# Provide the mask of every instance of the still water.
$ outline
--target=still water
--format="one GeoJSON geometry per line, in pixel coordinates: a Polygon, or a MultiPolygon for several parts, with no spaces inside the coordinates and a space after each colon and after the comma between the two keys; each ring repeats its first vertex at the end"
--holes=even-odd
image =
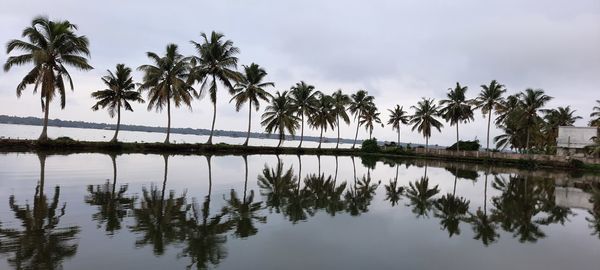
{"type": "Polygon", "coordinates": [[[132,154],[115,156],[101,154],[44,155],[40,154],[0,153],[0,269],[201,269],[208,268],[231,269],[561,269],[597,269],[600,264],[600,185],[593,181],[594,176],[559,173],[520,171],[516,169],[421,160],[387,163],[350,157],[274,155],[228,156],[171,156],[132,154]]]}

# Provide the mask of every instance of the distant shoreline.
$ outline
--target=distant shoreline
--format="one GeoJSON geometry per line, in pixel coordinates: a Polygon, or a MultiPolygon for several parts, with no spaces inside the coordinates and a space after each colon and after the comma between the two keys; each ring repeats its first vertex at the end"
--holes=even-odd
{"type": "MultiPolygon", "coordinates": [[[[56,119],[48,119],[48,126],[56,127],[77,128],[86,129],[109,130],[115,131],[116,125],[112,124],[88,122],[82,121],[72,121],[56,119]]],[[[0,124],[9,124],[20,125],[39,126],[43,126],[43,119],[36,117],[24,117],[4,115],[0,115],[0,124]]],[[[152,132],[153,133],[166,133],[166,128],[162,127],[157,127],[138,125],[132,125],[120,124],[120,131],[152,132]]],[[[182,128],[171,128],[171,134],[178,134],[189,135],[210,136],[210,130],[206,129],[182,128]]],[[[247,132],[237,131],[215,130],[213,135],[220,137],[243,138],[247,137],[247,132]]],[[[278,140],[277,134],[271,134],[251,132],[249,138],[262,139],[269,139],[278,140]]],[[[309,136],[304,136],[304,141],[319,142],[319,137],[309,136]]],[[[323,137],[323,143],[336,143],[337,138],[323,137]]],[[[351,144],[355,141],[351,139],[340,138],[340,144],[351,144]]],[[[285,141],[296,141],[297,139],[287,134],[285,141]]],[[[359,145],[364,141],[359,139],[356,143],[359,145]]]]}

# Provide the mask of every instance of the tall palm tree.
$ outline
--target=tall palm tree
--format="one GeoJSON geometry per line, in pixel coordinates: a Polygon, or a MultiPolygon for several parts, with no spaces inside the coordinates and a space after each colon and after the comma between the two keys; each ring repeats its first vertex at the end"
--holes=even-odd
{"type": "Polygon", "coordinates": [[[259,111],[260,100],[267,101],[273,96],[264,89],[268,86],[274,87],[276,85],[272,82],[263,82],[267,72],[257,64],[253,63],[249,66],[243,66],[244,72],[241,76],[240,81],[235,86],[234,91],[234,95],[230,101],[230,102],[235,100],[236,111],[239,111],[244,103],[248,102],[249,106],[248,123],[248,130],[247,137],[243,145],[247,147],[251,129],[251,124],[252,106],[254,105],[255,110],[259,111]]]}
{"type": "Polygon", "coordinates": [[[428,99],[424,98],[418,102],[416,106],[411,106],[416,112],[410,117],[411,119],[409,123],[413,125],[412,129],[413,131],[416,129],[425,137],[426,141],[426,150],[428,146],[428,141],[431,136],[432,127],[436,129],[441,132],[441,128],[444,125],[436,118],[440,116],[439,107],[435,103],[434,99],[428,99]]]}
{"type": "Polygon", "coordinates": [[[441,100],[439,104],[443,107],[441,108],[440,113],[444,119],[452,125],[456,125],[457,145],[456,150],[460,152],[459,143],[460,140],[459,135],[459,123],[461,122],[466,123],[472,120],[474,120],[472,107],[470,106],[471,101],[467,100],[465,94],[468,88],[467,86],[462,86],[457,82],[454,89],[450,88],[447,94],[447,99],[441,100]]]}
{"type": "Polygon", "coordinates": [[[397,130],[397,147],[400,147],[400,129],[401,125],[407,125],[410,119],[405,110],[400,105],[396,105],[396,106],[393,110],[389,109],[388,110],[390,114],[389,115],[389,119],[387,124],[392,126],[392,130],[393,129],[397,130]]]}
{"type": "Polygon", "coordinates": [[[369,132],[369,139],[372,139],[372,133],[374,128],[374,124],[380,124],[383,126],[380,118],[380,114],[378,111],[377,107],[373,104],[370,105],[361,115],[359,119],[359,123],[360,125],[364,125],[366,130],[369,132]]]}
{"type": "Polygon", "coordinates": [[[487,132],[486,149],[489,153],[490,128],[492,113],[498,113],[499,110],[504,100],[502,96],[506,91],[505,86],[499,83],[495,80],[492,80],[489,85],[481,85],[482,90],[477,98],[476,97],[474,102],[475,106],[475,109],[480,109],[485,118],[486,113],[488,119],[487,132]]]}
{"type": "Polygon", "coordinates": [[[333,112],[336,118],[336,125],[338,132],[337,140],[336,145],[336,149],[338,149],[340,140],[340,117],[346,124],[350,124],[350,120],[349,116],[347,112],[347,108],[351,101],[350,97],[342,92],[340,88],[332,94],[333,102],[333,112]]]}
{"type": "Polygon", "coordinates": [[[297,116],[299,116],[301,120],[301,135],[300,142],[298,147],[301,148],[303,140],[305,116],[309,117],[315,112],[317,104],[317,98],[320,92],[315,90],[314,86],[306,84],[304,81],[302,81],[291,87],[290,96],[292,100],[292,103],[296,112],[297,116]]]}
{"type": "Polygon", "coordinates": [[[313,113],[309,116],[308,123],[311,126],[315,128],[320,129],[320,138],[318,147],[320,150],[323,139],[323,130],[327,131],[328,126],[332,129],[336,126],[336,115],[334,112],[334,105],[332,97],[321,93],[319,93],[318,97],[315,103],[315,109],[313,113]]]}
{"type": "Polygon", "coordinates": [[[593,126],[600,127],[600,100],[596,100],[596,102],[597,106],[594,106],[593,109],[592,114],[591,112],[590,116],[592,119],[589,124],[591,126],[593,126]]]}
{"type": "Polygon", "coordinates": [[[261,123],[265,128],[266,132],[270,134],[277,131],[279,134],[279,142],[277,147],[280,147],[285,137],[285,131],[287,130],[289,134],[294,135],[296,130],[299,126],[298,120],[300,120],[295,114],[294,106],[293,106],[286,90],[283,93],[277,92],[275,96],[271,98],[271,104],[267,106],[263,114],[261,123]]]}
{"type": "Polygon", "coordinates": [[[19,49],[23,54],[8,57],[3,68],[6,73],[14,66],[33,64],[33,67],[16,87],[17,97],[20,97],[24,89],[30,84],[34,85],[33,93],[37,92],[38,87],[41,87],[41,105],[44,113],[43,130],[38,140],[48,140],[47,129],[50,103],[56,95],[60,95],[61,101],[61,109],[64,109],[66,102],[66,90],[65,83],[69,83],[71,90],[74,90],[72,78],[66,67],[70,66],[84,71],[93,69],[86,61],[90,54],[88,46],[89,42],[86,36],[79,36],[75,33],[77,26],[68,21],[52,21],[45,17],[35,17],[32,21],[30,26],[24,29],[22,35],[26,40],[12,39],[7,44],[7,54],[19,49]]]}
{"type": "Polygon", "coordinates": [[[167,134],[164,143],[169,143],[171,120],[171,103],[173,102],[176,108],[185,105],[191,108],[191,103],[193,96],[196,92],[189,82],[190,74],[189,59],[183,57],[178,51],[178,46],[174,44],[167,44],[165,55],[161,57],[152,52],[147,52],[147,57],[152,61],[154,65],[142,65],[137,69],[144,72],[143,81],[138,89],[141,91],[147,91],[148,110],[154,109],[161,112],[166,105],[167,109],[168,121],[167,124],[167,134]]]}
{"type": "Polygon", "coordinates": [[[356,144],[358,134],[360,126],[360,119],[362,115],[369,107],[374,106],[374,97],[369,95],[367,91],[363,90],[358,90],[357,92],[351,95],[351,99],[352,99],[348,108],[357,123],[356,133],[353,144],[352,149],[354,149],[356,144]]]}
{"type": "Polygon", "coordinates": [[[220,82],[229,90],[230,94],[234,94],[235,90],[233,82],[241,80],[241,75],[236,71],[238,58],[236,56],[239,52],[239,48],[235,47],[231,40],[224,40],[224,34],[212,31],[209,39],[205,33],[201,33],[202,43],[191,41],[199,56],[193,57],[192,64],[192,81],[201,82],[201,87],[199,92],[199,96],[203,96],[208,90],[213,107],[213,115],[210,135],[207,144],[212,144],[212,140],[216,118],[217,87],[217,83],[220,82]]]}
{"type": "Polygon", "coordinates": [[[144,103],[140,93],[134,90],[135,84],[131,76],[131,69],[123,64],[117,64],[115,73],[113,73],[109,70],[107,70],[108,74],[101,79],[108,88],[103,90],[94,91],[91,96],[99,101],[91,108],[95,111],[101,108],[108,108],[109,117],[113,118],[116,112],[117,118],[117,123],[114,135],[110,142],[116,142],[117,140],[121,119],[121,107],[133,112],[130,101],[144,103]]]}
{"type": "Polygon", "coordinates": [[[524,114],[522,118],[525,126],[527,130],[526,145],[526,149],[530,152],[530,137],[531,129],[537,125],[539,121],[538,111],[544,107],[546,103],[550,101],[553,98],[547,95],[546,95],[542,89],[535,89],[528,88],[523,92],[519,93],[519,105],[524,109],[524,114]]]}

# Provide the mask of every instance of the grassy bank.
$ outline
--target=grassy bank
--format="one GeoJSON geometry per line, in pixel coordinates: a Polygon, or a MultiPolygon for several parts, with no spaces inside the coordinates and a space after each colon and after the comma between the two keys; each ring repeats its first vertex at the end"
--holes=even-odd
{"type": "Polygon", "coordinates": [[[421,158],[495,165],[514,166],[525,169],[534,169],[538,168],[600,172],[600,165],[586,164],[575,162],[559,162],[539,161],[523,159],[507,159],[482,157],[478,158],[470,157],[453,157],[439,156],[432,154],[425,155],[419,154],[412,150],[400,149],[388,149],[372,151],[364,151],[360,149],[305,148],[289,147],[247,146],[223,144],[191,144],[181,143],[173,144],[155,143],[99,142],[77,141],[66,138],[46,141],[5,139],[0,140],[0,152],[42,152],[50,154],[95,153],[103,153],[124,154],[131,153],[154,154],[181,154],[185,155],[198,154],[233,155],[274,154],[315,155],[359,156],[376,161],[406,160],[408,158],[421,158]]]}

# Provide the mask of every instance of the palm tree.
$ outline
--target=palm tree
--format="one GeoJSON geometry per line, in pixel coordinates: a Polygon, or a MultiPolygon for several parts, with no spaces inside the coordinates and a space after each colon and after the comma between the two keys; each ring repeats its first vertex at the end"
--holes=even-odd
{"type": "Polygon", "coordinates": [[[147,91],[148,110],[155,108],[156,111],[162,111],[165,106],[167,107],[168,122],[167,123],[167,134],[164,143],[169,143],[171,120],[171,102],[174,102],[175,108],[186,104],[190,109],[193,96],[196,92],[188,81],[190,76],[189,60],[179,54],[177,45],[173,44],[167,44],[165,55],[161,57],[152,52],[147,52],[147,56],[155,65],[142,65],[137,69],[144,72],[143,82],[138,89],[141,91],[147,91]]]}
{"type": "Polygon", "coordinates": [[[489,85],[481,85],[482,90],[479,95],[474,101],[475,106],[474,109],[480,109],[485,118],[486,113],[488,119],[487,132],[486,149],[489,153],[490,128],[492,113],[498,113],[501,106],[504,100],[502,96],[506,91],[505,86],[501,84],[499,84],[496,80],[492,80],[489,85]]]}
{"type": "Polygon", "coordinates": [[[487,195],[488,177],[489,173],[487,172],[485,173],[484,194],[484,198],[483,211],[481,207],[476,210],[475,214],[470,214],[470,220],[473,225],[473,229],[475,233],[474,239],[480,239],[485,246],[487,246],[491,243],[495,242],[499,235],[496,231],[497,230],[497,226],[495,222],[487,213],[487,195]]]}
{"type": "Polygon", "coordinates": [[[458,167],[454,174],[455,176],[453,189],[453,193],[448,193],[435,201],[434,205],[438,211],[434,215],[442,220],[440,222],[443,228],[448,230],[449,237],[460,234],[460,230],[459,226],[460,222],[467,219],[466,216],[469,207],[470,201],[465,199],[464,197],[460,197],[456,196],[456,186],[458,178],[458,167]]]}
{"type": "Polygon", "coordinates": [[[597,106],[594,106],[593,109],[592,113],[590,114],[590,118],[592,118],[592,119],[589,124],[591,126],[593,126],[600,127],[600,100],[596,100],[596,102],[597,106]]]}
{"type": "Polygon", "coordinates": [[[328,126],[332,129],[336,126],[336,115],[334,111],[333,97],[320,93],[315,103],[315,111],[309,116],[308,123],[311,126],[315,128],[320,129],[320,138],[318,147],[320,150],[323,139],[323,131],[326,131],[328,126]]]}
{"type": "Polygon", "coordinates": [[[264,168],[258,177],[257,182],[260,189],[260,194],[265,197],[266,206],[270,211],[274,211],[279,214],[287,203],[289,195],[292,193],[295,186],[295,176],[292,167],[286,170],[285,170],[282,162],[278,160],[277,165],[274,169],[265,164],[264,168]]]}
{"type": "Polygon", "coordinates": [[[440,116],[439,109],[438,105],[436,105],[434,99],[430,99],[422,98],[422,100],[417,103],[417,106],[411,106],[416,112],[410,117],[411,119],[409,123],[414,125],[412,128],[413,132],[416,128],[420,133],[422,133],[426,140],[426,150],[428,146],[428,141],[431,136],[432,127],[436,129],[441,132],[441,128],[443,125],[439,120],[435,119],[440,116]]]}
{"type": "Polygon", "coordinates": [[[526,147],[525,147],[530,153],[530,148],[529,146],[531,129],[537,125],[539,121],[538,111],[548,102],[553,98],[547,95],[546,96],[542,89],[535,89],[528,88],[523,92],[519,93],[519,104],[524,110],[524,114],[522,118],[524,122],[524,126],[527,128],[526,147]]]}
{"type": "Polygon", "coordinates": [[[378,111],[377,107],[373,104],[370,105],[361,115],[359,119],[359,123],[360,125],[364,125],[366,130],[369,132],[369,139],[372,139],[372,133],[374,128],[374,124],[379,124],[383,125],[380,118],[380,114],[378,111]]]}
{"type": "Polygon", "coordinates": [[[241,76],[241,80],[235,86],[234,91],[234,95],[230,101],[230,102],[235,100],[236,107],[236,111],[239,111],[244,103],[248,102],[249,106],[248,123],[248,130],[247,137],[242,146],[247,146],[250,137],[251,125],[252,105],[254,105],[255,110],[259,111],[260,100],[267,101],[273,96],[264,89],[269,86],[274,87],[274,82],[263,82],[267,72],[257,64],[253,63],[249,66],[243,66],[244,72],[241,76]]]}
{"type": "Polygon", "coordinates": [[[300,142],[298,147],[301,148],[303,140],[304,128],[304,116],[310,117],[316,109],[317,103],[317,98],[320,92],[315,90],[314,86],[306,84],[303,80],[291,88],[290,95],[294,109],[296,113],[301,119],[301,135],[300,142]]]}
{"type": "Polygon", "coordinates": [[[456,125],[457,145],[456,150],[460,152],[459,143],[459,123],[461,122],[466,123],[474,119],[473,115],[473,111],[470,104],[470,101],[466,99],[465,94],[468,88],[467,86],[461,86],[457,81],[455,89],[449,88],[447,95],[447,99],[440,101],[440,105],[444,107],[440,111],[440,113],[444,119],[452,125],[456,125]]]}
{"type": "Polygon", "coordinates": [[[121,107],[133,112],[133,110],[129,101],[144,103],[139,92],[134,90],[135,84],[131,76],[132,70],[123,64],[117,64],[115,73],[114,74],[109,70],[107,70],[108,74],[101,79],[108,88],[103,90],[94,91],[91,96],[99,101],[91,108],[95,111],[101,108],[108,108],[109,117],[114,117],[116,110],[117,119],[117,123],[114,135],[110,142],[117,142],[118,133],[120,128],[121,116],[121,107]]]}
{"type": "Polygon", "coordinates": [[[406,196],[410,202],[405,206],[412,206],[412,212],[417,215],[417,217],[427,216],[436,200],[432,198],[440,192],[437,184],[431,188],[429,186],[429,179],[427,176],[427,165],[426,163],[425,168],[424,176],[417,181],[413,184],[413,182],[409,182],[409,185],[406,189],[406,196]]]}
{"type": "Polygon", "coordinates": [[[402,106],[396,105],[396,106],[393,110],[389,109],[388,110],[390,114],[389,115],[388,125],[391,125],[393,130],[397,130],[397,136],[398,134],[397,143],[397,147],[400,147],[400,128],[402,124],[407,125],[410,119],[405,110],[404,111],[402,106]]]}
{"type": "Polygon", "coordinates": [[[349,116],[347,112],[347,108],[351,101],[350,97],[342,92],[341,90],[337,90],[332,94],[333,102],[333,112],[336,118],[336,125],[338,132],[336,147],[338,150],[340,139],[340,117],[346,124],[350,124],[350,120],[349,116]]]}
{"type": "Polygon", "coordinates": [[[210,96],[210,99],[213,105],[213,116],[210,135],[207,144],[212,144],[212,140],[216,118],[217,87],[217,83],[221,82],[229,91],[231,95],[235,93],[233,82],[241,80],[241,75],[236,71],[238,58],[236,56],[239,52],[239,48],[235,47],[231,40],[224,40],[224,34],[212,31],[210,38],[204,33],[201,33],[202,43],[190,41],[194,46],[199,56],[193,58],[192,79],[195,81],[201,82],[201,86],[199,95],[202,96],[207,90],[210,96]]]}
{"type": "Polygon", "coordinates": [[[14,39],[7,42],[7,54],[19,49],[23,54],[8,57],[3,68],[6,73],[14,66],[33,64],[32,68],[17,86],[16,91],[18,98],[29,83],[34,85],[33,93],[37,92],[38,87],[41,87],[41,105],[44,113],[43,130],[38,140],[48,140],[47,129],[50,103],[58,92],[61,99],[61,110],[65,107],[66,100],[65,79],[69,84],[72,91],[74,89],[72,78],[65,66],[70,66],[85,71],[93,69],[86,61],[90,54],[88,46],[89,42],[86,36],[80,36],[76,35],[77,26],[68,21],[52,21],[45,17],[35,17],[32,21],[30,26],[25,28],[21,36],[29,41],[14,39]]]}
{"type": "Polygon", "coordinates": [[[285,133],[286,129],[291,135],[294,135],[296,130],[299,126],[298,122],[300,119],[295,114],[294,106],[293,106],[286,90],[283,93],[277,92],[275,96],[271,98],[271,104],[267,106],[263,114],[261,123],[265,128],[266,132],[270,134],[277,131],[279,134],[279,142],[277,147],[280,147],[285,137],[285,133]]]}
{"type": "Polygon", "coordinates": [[[583,118],[575,115],[576,110],[571,110],[570,106],[565,107],[559,107],[555,109],[550,109],[542,110],[543,115],[544,113],[545,126],[544,128],[547,134],[547,144],[555,145],[558,134],[558,128],[561,126],[573,126],[576,121],[583,118]]]}
{"type": "Polygon", "coordinates": [[[401,198],[402,193],[403,193],[405,188],[401,186],[399,188],[397,184],[398,182],[398,177],[399,163],[396,163],[395,168],[396,166],[396,174],[394,179],[389,181],[389,185],[385,186],[386,193],[386,197],[385,199],[391,202],[392,206],[395,206],[401,198]]]}
{"type": "Polygon", "coordinates": [[[354,118],[357,123],[357,127],[353,145],[351,149],[354,149],[356,144],[358,133],[360,126],[360,119],[363,113],[370,107],[374,106],[374,97],[369,95],[367,91],[363,90],[358,90],[356,93],[351,95],[352,100],[351,101],[348,109],[354,117],[354,118]]]}

